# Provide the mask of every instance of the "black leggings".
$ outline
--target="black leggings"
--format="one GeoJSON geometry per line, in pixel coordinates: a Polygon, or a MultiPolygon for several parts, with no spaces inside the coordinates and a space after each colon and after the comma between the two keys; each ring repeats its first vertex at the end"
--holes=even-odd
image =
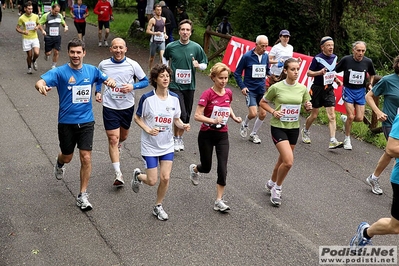
{"type": "Polygon", "coordinates": [[[227,170],[227,166],[229,151],[229,145],[228,132],[222,132],[211,130],[205,131],[200,131],[198,135],[198,143],[200,155],[200,162],[202,163],[197,165],[197,170],[201,173],[209,173],[211,169],[212,165],[212,161],[213,147],[215,147],[217,159],[217,176],[218,174],[217,183],[218,185],[225,186],[226,184],[227,170]]]}

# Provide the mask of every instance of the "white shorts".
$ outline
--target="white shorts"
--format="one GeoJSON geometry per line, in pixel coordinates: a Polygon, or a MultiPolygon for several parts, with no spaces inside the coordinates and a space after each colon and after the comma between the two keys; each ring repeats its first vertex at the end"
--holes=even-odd
{"type": "Polygon", "coordinates": [[[31,50],[35,47],[40,48],[40,43],[38,38],[34,38],[36,39],[23,39],[22,42],[22,47],[24,52],[30,51],[31,50]]]}

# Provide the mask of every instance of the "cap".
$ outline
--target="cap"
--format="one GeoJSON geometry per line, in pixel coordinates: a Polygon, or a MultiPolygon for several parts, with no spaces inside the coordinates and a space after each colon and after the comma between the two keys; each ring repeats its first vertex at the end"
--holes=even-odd
{"type": "Polygon", "coordinates": [[[159,4],[161,7],[166,6],[166,5],[165,1],[160,1],[159,4]]]}
{"type": "Polygon", "coordinates": [[[287,30],[281,30],[279,36],[284,36],[282,35],[286,36],[290,36],[290,32],[287,30]]]}

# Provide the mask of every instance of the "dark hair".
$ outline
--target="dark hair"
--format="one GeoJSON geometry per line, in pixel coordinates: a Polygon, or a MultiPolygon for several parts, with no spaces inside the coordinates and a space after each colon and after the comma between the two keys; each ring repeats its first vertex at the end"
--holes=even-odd
{"type": "MultiPolygon", "coordinates": [[[[287,59],[284,63],[283,69],[286,70],[287,70],[290,63],[298,63],[300,62],[296,59],[294,58],[291,58],[287,59]]],[[[280,81],[286,79],[287,75],[284,71],[283,71],[280,76],[278,81],[280,81]]]]}
{"type": "Polygon", "coordinates": [[[31,1],[27,1],[24,5],[25,8],[30,6],[34,6],[33,5],[31,1]]]}
{"type": "Polygon", "coordinates": [[[154,11],[157,7],[161,7],[162,9],[162,6],[158,3],[156,4],[154,4],[153,9],[154,11]]]}
{"type": "Polygon", "coordinates": [[[189,24],[191,26],[191,30],[192,32],[193,25],[192,21],[188,19],[185,19],[183,20],[179,23],[178,30],[180,30],[182,24],[189,24]]]}
{"type": "Polygon", "coordinates": [[[393,64],[393,68],[395,73],[398,74],[399,74],[399,56],[396,56],[394,59],[393,64]]]}
{"type": "Polygon", "coordinates": [[[169,75],[171,78],[172,76],[172,70],[167,65],[163,64],[157,64],[151,69],[150,74],[150,83],[156,90],[157,86],[157,79],[159,75],[160,74],[166,71],[169,75]]]}
{"type": "Polygon", "coordinates": [[[73,38],[72,40],[68,42],[67,49],[69,51],[71,47],[77,47],[81,46],[84,52],[85,50],[85,43],[81,40],[77,38],[73,38]]]}

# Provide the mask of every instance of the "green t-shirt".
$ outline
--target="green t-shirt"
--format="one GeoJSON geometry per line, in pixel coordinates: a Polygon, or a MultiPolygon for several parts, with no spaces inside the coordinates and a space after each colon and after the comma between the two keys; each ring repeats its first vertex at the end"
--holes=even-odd
{"type": "Polygon", "coordinates": [[[207,56],[201,46],[195,42],[191,41],[190,40],[188,44],[182,45],[179,40],[167,44],[164,54],[165,59],[170,61],[170,66],[173,72],[172,80],[169,87],[172,89],[181,90],[195,90],[196,85],[195,81],[195,77],[196,69],[193,65],[193,58],[199,62],[197,63],[202,63],[207,64],[208,62],[207,56]]]}
{"type": "Polygon", "coordinates": [[[300,123],[299,118],[301,105],[305,103],[311,99],[311,98],[307,89],[305,86],[297,82],[293,85],[286,84],[285,80],[279,82],[272,85],[267,91],[264,96],[264,99],[270,102],[274,102],[275,106],[275,110],[280,111],[284,110],[285,114],[282,118],[278,119],[273,116],[270,122],[270,125],[275,127],[287,129],[300,128],[300,123]]]}
{"type": "Polygon", "coordinates": [[[388,116],[388,119],[381,124],[384,126],[392,126],[395,117],[399,112],[399,76],[396,74],[389,74],[391,75],[384,76],[372,89],[373,94],[376,96],[384,96],[384,100],[383,107],[382,111],[388,116]]]}

